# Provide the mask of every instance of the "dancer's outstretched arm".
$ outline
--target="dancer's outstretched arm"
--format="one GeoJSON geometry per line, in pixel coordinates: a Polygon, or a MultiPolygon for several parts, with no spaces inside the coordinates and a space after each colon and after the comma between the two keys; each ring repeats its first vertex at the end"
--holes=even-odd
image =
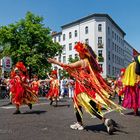
{"type": "Polygon", "coordinates": [[[62,63],[52,58],[48,58],[48,62],[58,65],[62,67],[64,66],[68,66],[72,68],[79,67],[82,65],[82,60],[80,60],[76,62],[68,64],[62,63]]]}

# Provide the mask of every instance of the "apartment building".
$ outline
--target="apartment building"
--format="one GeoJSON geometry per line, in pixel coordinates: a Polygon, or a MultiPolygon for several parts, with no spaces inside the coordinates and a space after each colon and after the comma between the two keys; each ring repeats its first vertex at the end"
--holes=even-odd
{"type": "Polygon", "coordinates": [[[68,63],[68,59],[70,58],[74,58],[78,56],[77,52],[73,49],[75,44],[80,41],[81,42],[89,44],[97,55],[98,57],[98,62],[103,69],[103,71],[102,75],[104,78],[109,77],[115,77],[120,73],[120,69],[127,66],[130,62],[132,60],[133,54],[133,48],[128,42],[124,40],[124,38],[126,34],[108,14],[92,14],[87,16],[62,26],[61,25],[62,31],[57,33],[53,33],[53,41],[55,42],[59,42],[59,44],[63,46],[63,51],[61,55],[57,57],[58,60],[64,63],[68,63]]]}

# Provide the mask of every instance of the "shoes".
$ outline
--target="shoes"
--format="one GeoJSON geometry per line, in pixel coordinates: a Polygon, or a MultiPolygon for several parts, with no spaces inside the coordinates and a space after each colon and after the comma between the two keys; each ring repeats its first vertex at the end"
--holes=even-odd
{"type": "Polygon", "coordinates": [[[62,99],[63,97],[64,96],[59,96],[59,99],[62,99]]]}
{"type": "Polygon", "coordinates": [[[31,110],[32,108],[32,104],[30,102],[28,105],[31,110]]]}
{"type": "Polygon", "coordinates": [[[72,129],[79,130],[83,130],[85,128],[77,122],[77,123],[70,125],[71,130],[72,129]]]}
{"type": "Polygon", "coordinates": [[[107,129],[107,131],[109,135],[113,134],[113,133],[115,130],[113,124],[113,120],[109,119],[106,119],[104,123],[107,129]]]}
{"type": "Polygon", "coordinates": [[[18,110],[17,110],[12,114],[19,114],[22,113],[18,110]]]}

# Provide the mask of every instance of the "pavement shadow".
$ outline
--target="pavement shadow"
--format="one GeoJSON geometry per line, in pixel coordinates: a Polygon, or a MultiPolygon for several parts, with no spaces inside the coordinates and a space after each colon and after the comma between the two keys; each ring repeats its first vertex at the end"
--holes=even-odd
{"type": "Polygon", "coordinates": [[[130,115],[140,117],[140,111],[138,111],[138,115],[135,115],[133,111],[131,112],[125,113],[125,115],[130,115]]]}
{"type": "MultiPolygon", "coordinates": [[[[96,125],[86,126],[83,128],[87,131],[92,131],[96,133],[105,132],[107,133],[106,126],[103,124],[100,124],[96,125]]],[[[121,129],[125,128],[116,123],[115,125],[114,123],[114,131],[112,135],[119,135],[115,132],[120,132],[126,134],[127,134],[129,133],[123,130],[121,130],[121,129]]]]}
{"type": "Polygon", "coordinates": [[[38,115],[46,113],[48,111],[40,110],[36,110],[32,111],[27,111],[21,114],[37,114],[38,115]]]}
{"type": "Polygon", "coordinates": [[[54,107],[66,107],[64,106],[69,107],[70,107],[70,104],[62,104],[64,105],[58,104],[57,106],[55,105],[51,105],[54,107]]]}
{"type": "Polygon", "coordinates": [[[106,131],[106,127],[102,124],[97,124],[99,125],[95,125],[85,126],[84,129],[88,131],[92,131],[97,133],[98,131],[98,133],[102,131],[104,132],[108,132],[106,131]]]}

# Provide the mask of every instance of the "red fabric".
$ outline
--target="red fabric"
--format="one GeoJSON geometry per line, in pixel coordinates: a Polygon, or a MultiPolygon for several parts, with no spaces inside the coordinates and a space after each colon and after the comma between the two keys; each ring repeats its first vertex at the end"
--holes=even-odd
{"type": "Polygon", "coordinates": [[[80,68],[71,68],[67,66],[66,67],[64,66],[63,68],[68,71],[70,75],[74,77],[76,81],[74,96],[74,100],[75,104],[78,104],[77,99],[77,95],[81,93],[81,92],[85,92],[87,94],[92,98],[94,99],[95,97],[95,93],[100,94],[98,95],[101,95],[99,96],[104,98],[101,90],[105,90],[109,92],[111,92],[111,88],[107,85],[105,81],[97,71],[93,71],[88,67],[84,68],[78,67],[80,68]]]}
{"type": "Polygon", "coordinates": [[[11,90],[13,98],[11,99],[13,99],[13,103],[20,105],[21,105],[24,92],[24,89],[22,85],[21,80],[19,76],[15,76],[14,79],[11,80],[11,85],[12,83],[11,90]]]}
{"type": "Polygon", "coordinates": [[[58,97],[59,95],[59,90],[58,79],[52,79],[50,82],[50,89],[47,94],[46,96],[48,99],[58,97]]]}
{"type": "Polygon", "coordinates": [[[39,85],[37,81],[33,81],[31,84],[32,91],[36,94],[38,95],[39,89],[39,85]]]}
{"type": "Polygon", "coordinates": [[[17,74],[19,75],[16,75],[10,78],[13,78],[10,81],[10,91],[12,94],[12,102],[17,105],[27,104],[31,102],[37,102],[37,100],[38,100],[36,95],[32,92],[32,90],[29,86],[27,82],[27,77],[20,71],[21,72],[17,74]]]}

